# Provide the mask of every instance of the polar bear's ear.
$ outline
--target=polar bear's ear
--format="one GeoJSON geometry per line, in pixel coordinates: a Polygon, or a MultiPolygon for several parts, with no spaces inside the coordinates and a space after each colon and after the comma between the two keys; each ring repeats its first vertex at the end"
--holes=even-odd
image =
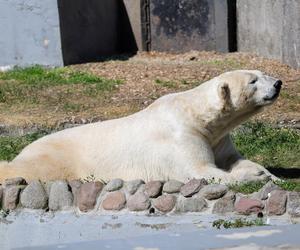
{"type": "Polygon", "coordinates": [[[228,83],[224,82],[223,82],[219,84],[218,88],[218,92],[219,96],[222,101],[222,109],[223,111],[227,111],[231,109],[232,107],[231,93],[230,90],[228,83]]]}

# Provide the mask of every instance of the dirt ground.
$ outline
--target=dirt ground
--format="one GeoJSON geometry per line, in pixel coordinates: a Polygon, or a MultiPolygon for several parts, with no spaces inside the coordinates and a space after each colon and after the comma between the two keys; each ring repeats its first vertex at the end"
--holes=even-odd
{"type": "Polygon", "coordinates": [[[119,91],[114,94],[111,98],[112,103],[116,103],[116,107],[133,104],[138,109],[144,108],[160,96],[165,94],[189,89],[222,73],[230,70],[239,69],[258,69],[268,74],[281,79],[284,83],[281,95],[276,104],[264,111],[258,118],[267,120],[271,122],[279,121],[288,122],[300,122],[300,70],[296,70],[275,60],[270,60],[244,53],[236,53],[222,54],[214,52],[202,52],[192,51],[184,54],[171,54],[154,52],[148,53],[141,53],[125,61],[110,61],[99,63],[94,63],[72,66],[76,69],[85,70],[97,75],[115,79],[121,79],[125,80],[125,84],[119,86],[119,91]]]}
{"type": "Polygon", "coordinates": [[[39,109],[41,108],[35,106],[31,108],[29,107],[12,110],[7,109],[7,113],[3,112],[0,116],[0,123],[7,123],[21,126],[30,124],[34,124],[52,126],[61,122],[71,121],[79,123],[83,123],[87,121],[103,120],[120,117],[137,111],[147,106],[159,97],[165,94],[189,89],[220,74],[220,73],[236,69],[257,69],[282,80],[284,84],[281,94],[277,102],[255,118],[256,119],[267,121],[271,123],[292,124],[296,125],[300,123],[300,70],[296,70],[289,67],[274,60],[270,60],[244,53],[236,53],[222,54],[214,52],[202,52],[192,51],[184,54],[171,54],[154,52],[148,53],[140,53],[132,57],[113,60],[108,60],[103,62],[82,64],[70,66],[71,69],[90,72],[98,76],[114,79],[121,79],[124,83],[118,86],[116,90],[106,94],[104,98],[98,100],[79,96],[77,102],[84,103],[85,108],[78,110],[58,110],[53,107],[39,109]]]}

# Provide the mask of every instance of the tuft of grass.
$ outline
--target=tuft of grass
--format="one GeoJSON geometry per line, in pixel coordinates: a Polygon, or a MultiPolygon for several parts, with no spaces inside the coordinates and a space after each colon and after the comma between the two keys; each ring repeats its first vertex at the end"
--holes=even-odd
{"type": "Polygon", "coordinates": [[[224,229],[233,228],[249,227],[254,226],[262,226],[266,225],[261,218],[258,218],[254,220],[250,220],[238,218],[233,221],[220,219],[213,222],[212,226],[218,228],[216,229],[221,229],[221,227],[226,228],[224,229]]]}
{"type": "Polygon", "coordinates": [[[177,86],[177,85],[174,81],[170,81],[159,79],[155,79],[155,83],[161,86],[169,88],[176,88],[177,86]]]}
{"type": "Polygon", "coordinates": [[[300,192],[300,182],[291,181],[287,180],[280,180],[278,181],[274,181],[275,184],[279,186],[284,190],[289,191],[293,191],[300,192]]]}
{"type": "Polygon", "coordinates": [[[232,137],[235,144],[240,153],[246,158],[258,163],[266,167],[282,167],[289,168],[293,166],[300,167],[300,132],[289,128],[275,128],[261,122],[257,122],[255,123],[247,123],[233,133],[232,137]]]}
{"type": "Polygon", "coordinates": [[[233,191],[237,193],[250,194],[258,191],[268,182],[260,181],[253,181],[251,182],[246,182],[238,183],[228,184],[228,188],[233,191]]]}
{"type": "Polygon", "coordinates": [[[21,152],[24,147],[43,136],[47,134],[45,133],[40,132],[42,133],[36,133],[25,135],[20,137],[2,136],[0,138],[0,160],[12,161],[11,160],[17,155],[21,152]]]}

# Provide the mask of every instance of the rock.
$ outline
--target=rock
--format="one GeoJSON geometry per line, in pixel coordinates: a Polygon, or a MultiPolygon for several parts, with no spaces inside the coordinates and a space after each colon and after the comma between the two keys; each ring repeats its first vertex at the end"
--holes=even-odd
{"type": "Polygon", "coordinates": [[[163,187],[163,192],[170,193],[176,193],[180,192],[180,188],[185,184],[181,182],[176,180],[170,180],[166,182],[163,187]]]}
{"type": "Polygon", "coordinates": [[[54,182],[55,181],[49,181],[45,183],[44,184],[44,188],[48,197],[50,197],[50,193],[51,187],[54,182]]]}
{"type": "Polygon", "coordinates": [[[33,209],[42,209],[46,207],[47,207],[47,205],[48,197],[44,188],[40,181],[35,180],[37,181],[32,181],[24,190],[21,194],[20,196],[20,200],[23,207],[33,209]]]}
{"type": "Polygon", "coordinates": [[[156,208],[160,211],[164,213],[170,212],[175,206],[176,202],[176,197],[173,195],[172,195],[166,194],[168,195],[163,195],[159,197],[154,200],[153,199],[153,204],[155,208],[156,208]]]}
{"type": "Polygon", "coordinates": [[[147,195],[142,192],[136,192],[136,193],[128,198],[127,202],[127,206],[130,211],[143,211],[149,208],[150,206],[150,201],[147,195]]]}
{"type": "Polygon", "coordinates": [[[20,187],[12,185],[13,186],[9,186],[5,187],[3,195],[3,206],[4,210],[13,210],[17,208],[19,200],[19,196],[21,189],[20,187]]]}
{"type": "Polygon", "coordinates": [[[280,190],[274,190],[270,192],[270,197],[267,203],[267,213],[270,215],[281,215],[285,213],[286,212],[286,208],[287,198],[286,191],[280,190]]]}
{"type": "Polygon", "coordinates": [[[194,194],[198,192],[203,186],[208,184],[206,180],[204,179],[193,179],[181,187],[180,191],[183,196],[186,197],[190,197],[194,194]]]}
{"type": "Polygon", "coordinates": [[[2,203],[3,193],[3,188],[0,184],[0,209],[2,207],[2,203]]]}
{"type": "Polygon", "coordinates": [[[288,200],[287,209],[288,213],[293,217],[300,217],[300,192],[289,192],[288,196],[288,200]]]}
{"type": "Polygon", "coordinates": [[[68,183],[65,181],[60,180],[58,181],[54,181],[51,186],[49,198],[49,209],[53,211],[62,210],[63,210],[67,209],[71,207],[73,203],[73,196],[69,189],[68,183]]]}
{"type": "Polygon", "coordinates": [[[137,191],[140,186],[140,185],[144,184],[144,181],[139,179],[135,180],[129,181],[125,183],[125,190],[131,195],[132,195],[137,191]]]}
{"type": "Polygon", "coordinates": [[[121,189],[123,185],[123,180],[121,179],[114,179],[112,180],[106,185],[105,190],[111,192],[111,191],[115,191],[121,189]]]}
{"type": "Polygon", "coordinates": [[[80,180],[71,180],[70,182],[69,180],[69,185],[71,188],[73,196],[73,204],[77,206],[78,200],[78,198],[80,190],[82,183],[80,180]]]}
{"type": "Polygon", "coordinates": [[[224,195],[228,191],[228,187],[226,185],[218,184],[211,184],[209,185],[203,186],[197,195],[197,196],[202,197],[203,197],[209,200],[218,199],[224,195]]]}
{"type": "Polygon", "coordinates": [[[268,199],[268,194],[272,192],[274,190],[281,190],[281,188],[275,184],[274,185],[273,181],[270,181],[264,185],[260,190],[252,195],[252,198],[261,200],[265,200],[268,199]]]}
{"type": "Polygon", "coordinates": [[[126,202],[126,198],[124,193],[120,191],[113,191],[115,192],[108,193],[106,197],[103,201],[102,203],[102,207],[106,210],[116,210],[118,211],[125,207],[126,202]]]}
{"type": "Polygon", "coordinates": [[[150,181],[145,184],[145,194],[146,194],[151,198],[155,198],[161,194],[162,189],[162,185],[161,181],[150,181]]]}
{"type": "Polygon", "coordinates": [[[103,188],[104,187],[103,183],[102,183],[98,181],[94,182],[90,182],[82,184],[81,186],[77,200],[77,204],[80,210],[81,211],[86,212],[93,209],[96,203],[98,195],[99,195],[103,188]]]}
{"type": "Polygon", "coordinates": [[[181,199],[177,201],[176,210],[176,211],[181,212],[200,212],[207,208],[207,203],[204,198],[198,197],[193,197],[189,198],[181,197],[181,199]]]}
{"type": "Polygon", "coordinates": [[[262,211],[263,207],[264,207],[261,201],[259,200],[252,199],[248,198],[241,197],[235,204],[235,209],[238,213],[247,215],[253,212],[257,213],[262,211]]]}
{"type": "Polygon", "coordinates": [[[14,185],[16,186],[21,185],[25,185],[27,184],[25,179],[21,177],[16,177],[14,178],[6,179],[4,182],[3,186],[5,187],[14,185]]]}
{"type": "Polygon", "coordinates": [[[215,202],[212,212],[213,213],[218,214],[222,214],[229,213],[234,211],[234,204],[236,199],[235,192],[234,194],[231,190],[230,192],[226,193],[227,194],[215,202]]]}

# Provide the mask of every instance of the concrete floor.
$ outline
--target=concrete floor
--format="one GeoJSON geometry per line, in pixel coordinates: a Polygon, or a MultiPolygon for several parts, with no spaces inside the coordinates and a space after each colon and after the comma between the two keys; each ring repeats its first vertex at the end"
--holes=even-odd
{"type": "Polygon", "coordinates": [[[190,214],[166,216],[154,216],[130,214],[116,215],[108,215],[90,214],[78,215],[72,212],[46,213],[42,212],[23,211],[11,214],[0,222],[0,250],[13,249],[44,249],[42,250],[59,249],[77,250],[86,249],[90,250],[97,249],[123,249],[146,250],[169,249],[209,249],[230,247],[246,245],[246,249],[250,249],[248,244],[256,244],[250,246],[277,246],[281,245],[300,246],[300,224],[292,224],[286,217],[276,218],[269,218],[270,226],[236,229],[219,229],[212,228],[211,223],[216,219],[221,218],[213,215],[204,215],[190,214]]]}

